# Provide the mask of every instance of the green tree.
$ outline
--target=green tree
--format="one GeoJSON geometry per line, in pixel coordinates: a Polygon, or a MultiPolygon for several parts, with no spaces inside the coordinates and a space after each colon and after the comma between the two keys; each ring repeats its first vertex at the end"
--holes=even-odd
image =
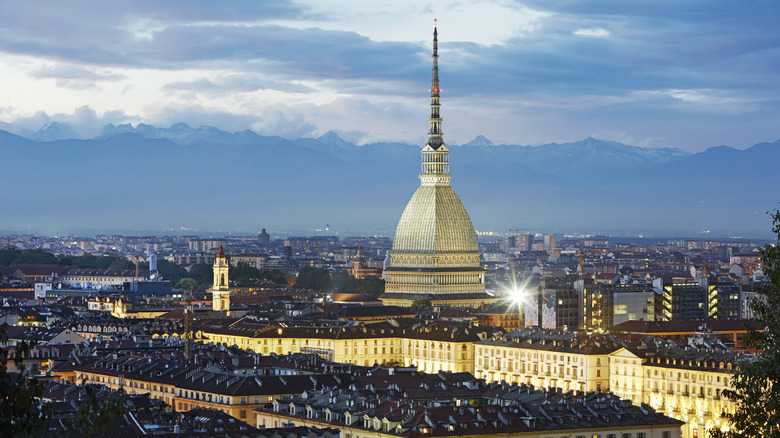
{"type": "Polygon", "coordinates": [[[210,264],[201,263],[192,266],[187,276],[196,280],[201,284],[213,284],[213,268],[210,264]]]}
{"type": "Polygon", "coordinates": [[[374,276],[369,276],[359,281],[358,290],[359,293],[367,294],[376,297],[380,296],[384,292],[385,282],[384,280],[378,277],[374,276]]]}
{"type": "Polygon", "coordinates": [[[428,299],[420,298],[422,299],[416,299],[412,301],[411,307],[421,307],[419,306],[431,307],[432,305],[431,301],[428,299]]]}
{"type": "Polygon", "coordinates": [[[0,250],[0,266],[4,266],[6,267],[15,265],[17,263],[16,261],[20,257],[21,251],[14,247],[9,247],[4,249],[0,250]]]}
{"type": "Polygon", "coordinates": [[[118,270],[134,270],[135,266],[133,262],[125,258],[111,258],[113,259],[107,269],[118,270]]]}
{"type": "Polygon", "coordinates": [[[163,279],[171,281],[172,284],[176,284],[180,279],[190,276],[186,269],[174,263],[164,259],[158,259],[158,265],[157,263],[158,272],[163,278],[163,279]]]}
{"type": "Polygon", "coordinates": [[[298,275],[296,285],[297,288],[319,290],[328,290],[331,286],[331,280],[330,275],[326,269],[311,267],[307,266],[300,269],[298,275]]]}
{"type": "Polygon", "coordinates": [[[21,251],[13,247],[0,250],[0,266],[13,266],[19,264],[58,264],[58,259],[54,254],[40,249],[33,249],[21,251]]]}
{"type": "Polygon", "coordinates": [[[184,290],[186,291],[195,290],[199,288],[201,284],[195,278],[185,277],[178,281],[174,286],[175,288],[184,290]]]}
{"type": "Polygon", "coordinates": [[[344,293],[357,293],[358,286],[359,282],[356,278],[352,277],[344,270],[341,270],[334,273],[331,277],[331,281],[329,287],[337,292],[344,293]]]}
{"type": "Polygon", "coordinates": [[[242,262],[235,266],[231,266],[229,270],[229,280],[239,286],[247,286],[262,278],[261,270],[242,262]]]}
{"type": "Polygon", "coordinates": [[[278,270],[263,270],[260,276],[264,279],[267,279],[277,284],[285,284],[285,283],[289,284],[287,276],[282,271],[278,270]]]}
{"type": "MultiPolygon", "coordinates": [[[[8,373],[8,350],[0,348],[0,431],[1,436],[20,437],[32,437],[41,436],[49,416],[49,410],[47,405],[42,404],[41,397],[43,388],[41,383],[33,376],[26,372],[22,361],[32,346],[23,342],[15,347],[14,364],[19,371],[15,373],[8,373]]],[[[0,345],[6,345],[8,324],[3,324],[0,328],[0,345]]]]}
{"type": "Polygon", "coordinates": [[[761,249],[761,256],[764,272],[768,281],[759,287],[759,292],[765,299],[753,299],[750,304],[759,327],[766,331],[748,330],[744,340],[746,346],[763,348],[762,352],[752,361],[741,364],[732,382],[730,390],[722,391],[724,395],[736,403],[735,413],[725,415],[731,426],[728,431],[712,430],[710,435],[716,438],[735,437],[780,437],[780,211],[776,210],[772,215],[773,221],[773,231],[778,241],[761,249]]]}
{"type": "Polygon", "coordinates": [[[69,437],[91,437],[101,435],[101,432],[108,428],[114,420],[127,413],[128,407],[122,387],[117,391],[112,391],[99,400],[98,395],[93,386],[88,384],[84,381],[81,385],[85,391],[87,396],[87,400],[81,404],[77,410],[64,424],[60,434],[69,437]]]}
{"type": "Polygon", "coordinates": [[[23,251],[16,263],[29,264],[57,264],[57,259],[55,255],[49,252],[39,249],[31,249],[23,251]]]}

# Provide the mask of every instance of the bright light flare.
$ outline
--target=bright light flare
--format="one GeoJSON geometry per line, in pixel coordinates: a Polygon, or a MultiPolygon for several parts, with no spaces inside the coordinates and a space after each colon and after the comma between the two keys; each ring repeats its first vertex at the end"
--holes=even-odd
{"type": "Polygon", "coordinates": [[[522,312],[530,297],[528,284],[530,279],[526,279],[519,284],[518,284],[516,276],[512,273],[509,284],[504,286],[504,295],[509,305],[509,309],[513,309],[518,312],[522,312]]]}

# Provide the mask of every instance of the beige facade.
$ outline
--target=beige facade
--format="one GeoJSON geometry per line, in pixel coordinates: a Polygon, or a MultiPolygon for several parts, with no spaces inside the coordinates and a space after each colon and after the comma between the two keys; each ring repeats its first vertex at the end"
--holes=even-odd
{"type": "Polygon", "coordinates": [[[487,382],[502,381],[509,383],[522,383],[544,388],[550,387],[559,388],[565,391],[607,391],[609,387],[609,353],[588,354],[584,351],[565,351],[549,348],[549,342],[535,341],[538,348],[534,348],[534,344],[507,342],[484,342],[475,344],[475,376],[486,379],[487,382]]]}
{"type": "Polygon", "coordinates": [[[728,389],[736,368],[730,363],[688,360],[679,358],[659,357],[644,359],[626,349],[622,349],[612,354],[610,360],[611,390],[622,398],[629,399],[635,404],[646,403],[658,411],[687,423],[683,428],[683,438],[704,438],[708,436],[708,428],[727,428],[728,424],[722,417],[723,413],[734,413],[735,407],[731,401],[720,395],[722,390],[728,389]]]}
{"type": "Polygon", "coordinates": [[[479,340],[475,327],[470,334],[454,333],[451,327],[434,329],[423,327],[417,329],[385,328],[349,328],[281,327],[257,331],[234,331],[200,329],[195,335],[202,340],[219,344],[234,345],[263,354],[314,353],[332,361],[363,366],[379,365],[392,365],[415,366],[422,371],[433,373],[440,371],[465,372],[474,373],[474,340],[479,340]]]}

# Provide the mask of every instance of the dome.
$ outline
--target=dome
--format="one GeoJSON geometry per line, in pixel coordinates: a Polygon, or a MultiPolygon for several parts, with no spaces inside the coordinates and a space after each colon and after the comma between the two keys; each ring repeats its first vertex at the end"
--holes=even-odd
{"type": "Polygon", "coordinates": [[[392,250],[395,253],[439,254],[444,253],[478,253],[479,249],[475,232],[472,223],[464,206],[452,187],[448,185],[421,185],[414,194],[403,212],[398,224],[393,241],[392,250]]]}

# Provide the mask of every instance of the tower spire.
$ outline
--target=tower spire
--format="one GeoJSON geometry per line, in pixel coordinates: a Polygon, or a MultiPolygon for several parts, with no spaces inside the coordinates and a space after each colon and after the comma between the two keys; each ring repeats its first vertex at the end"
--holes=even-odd
{"type": "Polygon", "coordinates": [[[438,35],[436,21],[435,19],[433,36],[432,75],[431,102],[431,114],[429,120],[429,128],[427,144],[435,150],[444,144],[442,136],[442,121],[440,115],[440,93],[438,63],[438,35]]]}
{"type": "Polygon", "coordinates": [[[433,36],[432,74],[431,99],[431,112],[429,120],[429,129],[426,144],[422,151],[422,170],[420,178],[423,185],[449,185],[449,152],[443,141],[442,124],[440,113],[440,93],[438,69],[438,33],[435,21],[433,36]]]}

